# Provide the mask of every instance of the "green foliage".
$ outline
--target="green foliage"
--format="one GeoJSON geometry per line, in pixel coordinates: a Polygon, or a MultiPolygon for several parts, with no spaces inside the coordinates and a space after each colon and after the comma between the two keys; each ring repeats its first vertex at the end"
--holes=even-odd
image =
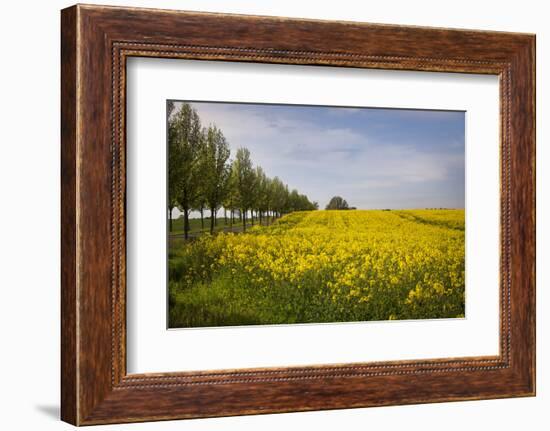
{"type": "Polygon", "coordinates": [[[236,153],[236,157],[233,163],[233,168],[236,181],[235,182],[237,201],[238,199],[238,206],[244,213],[253,207],[255,195],[256,177],[250,156],[250,151],[245,148],[239,148],[236,153]]]}
{"type": "Polygon", "coordinates": [[[349,209],[349,206],[346,200],[339,196],[333,196],[327,205],[325,209],[328,210],[345,210],[349,209]]]}
{"type": "MultiPolygon", "coordinates": [[[[201,165],[204,142],[200,119],[196,111],[187,103],[183,103],[178,110],[169,105],[167,110],[171,110],[168,120],[168,202],[170,211],[174,206],[180,207],[184,213],[186,221],[192,205],[198,199],[201,188],[201,165]]],[[[188,227],[185,227],[185,234],[188,234],[188,227]]]]}
{"type": "Polygon", "coordinates": [[[202,165],[203,171],[202,186],[205,200],[211,212],[211,221],[210,232],[213,234],[216,211],[222,203],[226,195],[230,173],[230,168],[227,162],[230,155],[229,147],[226,139],[221,131],[214,126],[210,126],[206,132],[205,140],[206,142],[204,154],[204,161],[202,165]]]}
{"type": "Polygon", "coordinates": [[[225,214],[229,209],[232,222],[235,211],[239,211],[243,228],[246,229],[248,213],[253,224],[256,219],[280,217],[288,212],[318,209],[318,205],[296,191],[289,192],[288,187],[278,178],[270,179],[260,166],[254,166],[248,149],[240,148],[236,151],[235,159],[231,162],[229,144],[221,130],[214,124],[206,128],[202,127],[200,117],[191,104],[167,101],[168,143],[168,208],[170,220],[170,231],[173,232],[172,210],[177,207],[183,212],[185,221],[184,232],[187,239],[191,230],[189,216],[190,210],[198,210],[201,215],[201,229],[204,222],[204,209],[210,210],[210,232],[215,232],[217,212],[223,206],[225,214]]]}
{"type": "Polygon", "coordinates": [[[273,203],[273,207],[274,211],[280,215],[286,212],[287,207],[288,195],[288,189],[278,177],[275,177],[272,182],[273,203]]]}

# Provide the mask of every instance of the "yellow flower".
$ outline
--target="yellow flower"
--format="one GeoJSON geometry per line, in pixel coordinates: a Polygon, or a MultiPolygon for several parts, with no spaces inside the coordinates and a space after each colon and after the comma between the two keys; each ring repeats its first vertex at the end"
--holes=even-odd
{"type": "MultiPolygon", "coordinates": [[[[464,210],[436,210],[370,211],[355,210],[351,211],[324,211],[296,212],[285,216],[270,226],[258,226],[242,234],[219,234],[202,238],[186,245],[179,253],[186,256],[204,254],[203,259],[197,259],[182,277],[190,280],[201,274],[212,275],[221,272],[239,277],[248,288],[268,289],[275,284],[291,289],[306,289],[311,287],[315,295],[324,296],[346,309],[371,306],[383,307],[391,301],[399,301],[406,316],[421,316],[429,310],[443,310],[450,301],[463,301],[464,285],[464,210]]],[[[397,319],[404,316],[395,314],[396,307],[388,308],[384,318],[397,319]]],[[[456,311],[453,316],[460,315],[460,311],[456,311]]]]}

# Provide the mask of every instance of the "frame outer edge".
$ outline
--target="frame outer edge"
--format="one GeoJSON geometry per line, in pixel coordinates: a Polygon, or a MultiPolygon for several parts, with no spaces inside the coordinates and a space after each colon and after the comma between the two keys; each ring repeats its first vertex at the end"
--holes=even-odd
{"type": "MultiPolygon", "coordinates": [[[[271,383],[237,382],[211,389],[201,383],[192,388],[154,388],[151,389],[119,387],[118,378],[106,378],[107,357],[113,367],[113,355],[106,351],[107,329],[113,330],[104,315],[113,302],[106,297],[104,273],[100,282],[96,276],[87,272],[93,265],[86,259],[95,256],[95,246],[99,243],[103,248],[104,240],[93,242],[89,220],[97,211],[88,202],[95,183],[104,186],[105,158],[98,156],[98,151],[107,151],[104,140],[106,133],[103,129],[97,132],[88,124],[97,120],[92,115],[96,115],[104,121],[108,111],[102,88],[85,78],[95,72],[100,83],[107,78],[107,66],[91,60],[96,49],[105,59],[111,42],[130,31],[120,23],[145,12],[155,13],[145,9],[109,9],[107,19],[99,13],[103,7],[77,5],[62,11],[61,174],[62,210],[61,210],[62,247],[61,247],[62,277],[61,310],[62,310],[61,338],[62,338],[61,391],[61,419],[74,425],[147,421],[191,417],[231,416],[274,412],[324,410],[326,409],[526,396],[534,393],[534,81],[519,87],[526,111],[533,114],[531,119],[523,120],[520,127],[526,127],[530,135],[523,137],[519,163],[532,169],[528,174],[526,168],[520,182],[526,188],[525,195],[519,199],[528,219],[521,232],[527,237],[527,244],[521,249],[527,252],[526,259],[520,267],[528,274],[517,305],[528,303],[524,314],[526,321],[517,329],[515,339],[519,341],[518,335],[527,334],[520,345],[528,350],[515,357],[515,374],[499,372],[494,377],[505,377],[510,386],[507,392],[504,387],[489,382],[488,377],[480,374],[479,381],[471,378],[475,384],[474,390],[429,399],[419,395],[380,402],[380,400],[351,400],[359,396],[356,392],[351,397],[348,382],[341,388],[336,383],[326,385],[327,380],[310,381],[304,388],[311,389],[317,395],[306,404],[290,407],[288,393],[300,385],[271,383]],[[245,398],[222,403],[247,391],[262,390],[270,396],[279,396],[279,404],[259,407],[245,398]],[[147,405],[154,398],[169,407],[169,414],[148,413],[152,405],[147,405]],[[94,173],[89,163],[95,163],[104,171],[94,173]],[[335,396],[342,392],[347,398],[343,400],[335,396]],[[211,402],[211,410],[205,409],[211,402]]],[[[502,51],[508,59],[515,58],[517,67],[528,74],[521,77],[528,80],[534,79],[534,37],[521,40],[525,35],[502,35],[507,45],[502,51]],[[518,57],[529,64],[521,65],[518,57]]],[[[419,70],[424,67],[424,59],[419,57],[412,70],[419,70]]],[[[95,266],[106,266],[106,258],[92,259],[95,266]]],[[[361,392],[367,399],[370,389],[362,383],[361,392]]],[[[302,24],[302,20],[288,19],[288,23],[302,24]]],[[[390,63],[392,70],[400,61],[390,63]]],[[[183,36],[178,33],[173,37],[180,40],[183,36]]],[[[238,19],[234,16],[230,20],[232,25],[238,19]]],[[[141,25],[152,25],[142,20],[141,25]]],[[[195,14],[188,14],[191,21],[195,14]]],[[[99,214],[104,216],[106,207],[99,214]]],[[[187,15],[178,11],[173,13],[187,15]]]]}
{"type": "Polygon", "coordinates": [[[530,280],[529,286],[524,289],[529,305],[528,315],[526,319],[528,327],[527,331],[529,339],[527,365],[528,369],[527,376],[527,396],[536,396],[536,278],[536,35],[532,35],[527,38],[526,48],[523,53],[525,58],[520,62],[526,68],[525,83],[527,89],[525,102],[528,107],[529,116],[525,116],[528,153],[525,170],[528,174],[526,180],[529,193],[526,199],[530,213],[527,237],[528,249],[525,254],[530,280]]]}
{"type": "Polygon", "coordinates": [[[78,148],[78,70],[78,5],[61,10],[61,175],[61,365],[61,392],[60,419],[74,425],[79,424],[78,331],[78,297],[77,293],[78,279],[77,256],[78,174],[77,170],[78,148]]]}
{"type": "Polygon", "coordinates": [[[536,175],[535,171],[536,155],[535,118],[535,73],[536,69],[535,36],[530,34],[516,51],[513,58],[511,70],[512,76],[512,108],[511,133],[513,137],[512,154],[512,239],[512,266],[511,275],[514,300],[512,306],[515,323],[513,325],[513,341],[516,345],[512,351],[512,358],[516,380],[523,396],[536,396],[536,234],[536,175]]]}
{"type": "Polygon", "coordinates": [[[532,220],[534,228],[533,237],[534,235],[533,266],[532,272],[533,282],[533,288],[532,299],[533,303],[532,332],[533,351],[532,352],[532,377],[533,381],[532,390],[532,395],[536,397],[537,389],[537,366],[536,359],[537,355],[536,348],[537,344],[536,339],[536,284],[537,280],[536,275],[536,243],[537,239],[536,234],[536,191],[537,187],[536,172],[536,152],[537,154],[536,143],[537,138],[536,129],[536,54],[536,35],[533,35],[530,46],[530,54],[532,61],[532,73],[533,93],[531,98],[532,110],[532,119],[533,123],[532,130],[533,134],[532,138],[533,152],[531,164],[532,165],[533,191],[532,197],[533,207],[533,211],[532,220]]]}
{"type": "Polygon", "coordinates": [[[530,73],[527,78],[530,85],[529,103],[531,108],[531,122],[528,126],[530,133],[529,139],[531,150],[531,157],[529,161],[530,179],[532,182],[532,189],[529,198],[532,206],[531,210],[532,236],[531,254],[530,257],[532,260],[530,269],[532,280],[530,287],[529,297],[531,301],[531,313],[529,321],[530,329],[530,341],[531,345],[530,352],[530,387],[529,396],[536,396],[537,388],[536,382],[537,378],[536,345],[537,347],[536,336],[536,247],[536,191],[537,187],[536,172],[536,35],[532,35],[529,39],[528,44],[528,59],[527,63],[530,68],[530,73]]]}

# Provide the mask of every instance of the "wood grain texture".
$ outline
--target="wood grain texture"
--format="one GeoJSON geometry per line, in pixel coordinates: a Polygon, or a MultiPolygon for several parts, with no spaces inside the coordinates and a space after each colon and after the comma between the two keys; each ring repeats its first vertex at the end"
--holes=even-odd
{"type": "Polygon", "coordinates": [[[76,73],[77,55],[76,42],[77,26],[76,9],[72,8],[62,14],[61,29],[61,163],[61,251],[62,258],[61,275],[62,290],[61,295],[61,416],[63,420],[72,423],[77,422],[78,399],[77,390],[77,314],[76,247],[77,243],[76,236],[76,118],[77,89],[76,73]]]}
{"type": "Polygon", "coordinates": [[[533,35],[230,15],[77,5],[62,12],[62,419],[76,425],[197,417],[312,410],[533,395],[535,390],[535,202],[534,82],[535,40],[533,35]],[[125,296],[126,292],[125,229],[125,141],[126,59],[133,56],[311,65],[494,74],[500,76],[501,132],[501,349],[498,357],[441,358],[433,360],[258,369],[126,375],[125,356],[125,296]]]}

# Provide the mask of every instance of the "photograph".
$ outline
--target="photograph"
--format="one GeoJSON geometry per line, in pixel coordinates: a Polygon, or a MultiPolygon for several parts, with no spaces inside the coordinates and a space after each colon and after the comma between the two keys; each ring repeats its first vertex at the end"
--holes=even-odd
{"type": "Polygon", "coordinates": [[[465,111],[454,111],[167,100],[167,234],[168,328],[181,328],[459,318],[465,318],[465,111]]]}
{"type": "Polygon", "coordinates": [[[6,123],[5,203],[7,256],[4,325],[17,353],[5,356],[10,404],[5,429],[65,429],[67,425],[154,429],[205,428],[251,430],[363,428],[437,430],[450,423],[453,430],[475,429],[488,420],[501,431],[521,429],[526,423],[547,423],[549,398],[539,388],[550,385],[549,373],[541,373],[545,323],[537,288],[544,285],[545,244],[546,196],[535,193],[550,175],[535,139],[547,125],[544,92],[537,97],[537,86],[547,87],[544,56],[550,32],[541,2],[528,1],[513,9],[473,1],[452,9],[404,2],[301,4],[295,1],[255,2],[255,6],[203,1],[175,10],[173,4],[147,1],[140,5],[120,1],[106,5],[36,2],[32,11],[14,1],[5,7],[9,64],[3,100],[12,116],[6,123]],[[29,100],[41,101],[40,115],[29,115],[29,100]]]}

